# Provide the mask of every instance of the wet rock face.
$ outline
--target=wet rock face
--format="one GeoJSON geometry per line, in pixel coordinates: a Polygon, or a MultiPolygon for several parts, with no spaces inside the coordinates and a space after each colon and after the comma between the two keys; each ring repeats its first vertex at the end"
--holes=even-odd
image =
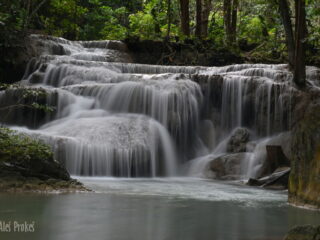
{"type": "Polygon", "coordinates": [[[13,41],[11,46],[0,46],[0,57],[1,55],[0,64],[1,67],[0,72],[0,82],[4,83],[8,83],[10,84],[19,81],[22,77],[24,73],[26,65],[31,58],[35,56],[35,54],[28,38],[23,35],[18,39],[13,41]]]}
{"type": "Polygon", "coordinates": [[[15,161],[11,161],[10,164],[0,163],[0,178],[7,177],[13,177],[22,176],[26,178],[35,178],[43,180],[47,180],[53,178],[53,179],[70,180],[70,176],[66,169],[59,163],[52,158],[47,159],[43,159],[40,161],[32,161],[35,159],[28,160],[21,162],[15,161]]]}
{"type": "Polygon", "coordinates": [[[296,205],[304,205],[317,208],[320,208],[320,133],[320,104],[319,100],[311,100],[319,98],[312,93],[307,92],[306,94],[310,101],[304,111],[303,116],[293,130],[293,134],[291,146],[292,154],[291,173],[289,181],[289,202],[296,205]]]}
{"type": "Polygon", "coordinates": [[[214,45],[213,43],[204,41],[200,44],[192,42],[186,43],[179,43],[158,41],[146,40],[127,39],[126,42],[129,50],[132,54],[134,62],[145,64],[174,65],[184,65],[207,66],[223,66],[229,64],[239,63],[243,63],[245,59],[233,53],[227,49],[223,49],[219,50],[210,48],[214,45]]]}
{"type": "Polygon", "coordinates": [[[266,150],[267,154],[265,162],[262,164],[261,171],[261,176],[265,176],[274,173],[276,169],[290,166],[290,162],[289,161],[283,152],[281,145],[266,145],[266,150]]]}
{"type": "Polygon", "coordinates": [[[227,145],[227,152],[235,153],[246,152],[246,145],[250,139],[250,133],[248,129],[244,128],[238,128],[236,129],[235,129],[227,145]]]}
{"type": "Polygon", "coordinates": [[[11,124],[17,125],[26,126],[30,128],[35,128],[47,122],[51,118],[53,117],[54,113],[55,106],[57,105],[57,94],[53,92],[48,91],[43,88],[31,88],[19,86],[12,86],[3,91],[0,92],[0,122],[7,124],[11,124]]]}
{"type": "Polygon", "coordinates": [[[305,225],[303,226],[297,226],[290,230],[286,236],[285,236],[284,240],[316,240],[320,239],[320,226],[316,227],[317,226],[305,225]]]}

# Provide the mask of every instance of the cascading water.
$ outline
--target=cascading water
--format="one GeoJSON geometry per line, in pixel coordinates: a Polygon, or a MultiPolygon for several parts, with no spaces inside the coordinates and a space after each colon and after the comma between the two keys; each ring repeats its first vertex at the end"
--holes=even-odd
{"type": "MultiPolygon", "coordinates": [[[[294,89],[289,83],[292,77],[286,69],[286,65],[245,64],[222,67],[194,67],[160,66],[134,64],[124,44],[118,41],[73,42],[58,38],[31,35],[42,56],[30,61],[21,84],[29,88],[41,87],[48,93],[47,102],[53,103],[56,108],[55,114],[47,117],[43,125],[32,130],[19,126],[14,128],[41,139],[51,145],[57,158],[64,163],[71,174],[78,175],[103,176],[140,177],[168,176],[178,174],[182,164],[192,165],[193,173],[201,172],[213,158],[226,152],[230,134],[238,127],[246,127],[252,131],[252,140],[258,140],[290,129],[292,97],[294,89]]],[[[241,174],[247,177],[253,176],[261,163],[261,154],[253,147],[253,153],[246,154],[241,174]]],[[[0,93],[1,105],[7,104],[12,97],[8,91],[0,93]]],[[[7,125],[11,120],[6,120],[7,125]]]]}

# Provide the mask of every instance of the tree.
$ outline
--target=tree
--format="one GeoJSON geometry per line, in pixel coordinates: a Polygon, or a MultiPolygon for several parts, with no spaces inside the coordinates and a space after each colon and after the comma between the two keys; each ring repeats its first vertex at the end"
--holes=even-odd
{"type": "Polygon", "coordinates": [[[291,71],[293,71],[293,80],[297,85],[301,87],[305,86],[306,78],[305,48],[305,44],[307,33],[306,17],[305,4],[305,0],[295,0],[295,34],[293,34],[293,30],[291,20],[290,9],[287,0],[279,0],[279,7],[280,13],[284,27],[285,31],[287,48],[288,50],[288,60],[291,71]]]}
{"type": "Polygon", "coordinates": [[[24,19],[23,24],[23,29],[26,30],[29,26],[30,22],[32,19],[43,5],[47,2],[47,0],[43,0],[40,2],[39,3],[35,1],[29,0],[28,0],[24,2],[25,6],[24,7],[26,10],[24,19]]]}
{"type": "Polygon", "coordinates": [[[199,38],[201,38],[202,32],[202,28],[201,30],[202,26],[202,0],[196,0],[196,28],[195,35],[199,38]]]}
{"type": "Polygon", "coordinates": [[[190,26],[189,9],[189,0],[180,0],[181,24],[181,29],[183,34],[187,36],[191,35],[190,34],[190,26]]]}
{"type": "Polygon", "coordinates": [[[208,21],[210,12],[212,7],[211,2],[211,0],[197,0],[196,3],[196,36],[199,38],[207,37],[208,31],[208,21]]]}
{"type": "Polygon", "coordinates": [[[306,22],[305,1],[306,0],[296,0],[295,2],[296,20],[295,27],[296,31],[295,36],[295,46],[294,77],[294,81],[297,85],[302,87],[305,86],[306,78],[306,73],[305,52],[305,44],[307,32],[306,22]]]}
{"type": "Polygon", "coordinates": [[[294,59],[295,54],[294,37],[291,19],[290,13],[290,9],[287,0],[279,0],[279,9],[281,17],[285,32],[286,43],[288,51],[288,60],[290,69],[293,69],[294,67],[294,59]]]}
{"type": "Polygon", "coordinates": [[[168,41],[170,38],[171,22],[171,0],[167,0],[167,18],[168,24],[167,22],[168,26],[167,29],[167,33],[166,37],[168,41]]]}
{"type": "Polygon", "coordinates": [[[202,15],[201,31],[202,37],[207,37],[208,33],[208,28],[209,18],[210,12],[212,8],[212,1],[210,0],[203,0],[202,15]]]}
{"type": "Polygon", "coordinates": [[[224,21],[226,37],[227,44],[231,44],[232,45],[236,42],[237,22],[238,4],[238,0],[224,0],[223,4],[224,14],[224,21]]]}

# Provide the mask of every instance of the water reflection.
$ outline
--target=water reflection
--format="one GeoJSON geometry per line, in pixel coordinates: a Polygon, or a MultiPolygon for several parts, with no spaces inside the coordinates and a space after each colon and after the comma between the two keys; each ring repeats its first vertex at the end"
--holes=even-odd
{"type": "MultiPolygon", "coordinates": [[[[0,240],[18,239],[29,240],[45,239],[52,240],[82,240],[98,239],[113,240],[206,240],[210,239],[219,240],[249,240],[282,239],[286,231],[292,226],[298,224],[314,224],[319,223],[320,213],[291,207],[285,204],[285,199],[283,195],[274,194],[274,201],[259,201],[255,204],[246,205],[243,201],[238,200],[237,195],[244,191],[240,189],[238,194],[235,187],[225,185],[225,189],[234,192],[234,198],[227,200],[207,201],[181,197],[132,194],[110,193],[96,193],[53,195],[0,194],[0,215],[1,221],[36,221],[36,232],[27,234],[15,233],[0,233],[0,240]]],[[[178,191],[183,191],[183,186],[173,182],[178,191]]],[[[108,189],[112,188],[115,182],[109,182],[108,189]]],[[[158,183],[154,183],[154,188],[161,188],[158,183]]],[[[131,188],[130,183],[126,183],[127,189],[131,188]]],[[[144,186],[146,192],[151,190],[144,186]]],[[[251,195],[254,199],[254,190],[251,195]]],[[[135,182],[135,186],[139,184],[135,182]]]]}

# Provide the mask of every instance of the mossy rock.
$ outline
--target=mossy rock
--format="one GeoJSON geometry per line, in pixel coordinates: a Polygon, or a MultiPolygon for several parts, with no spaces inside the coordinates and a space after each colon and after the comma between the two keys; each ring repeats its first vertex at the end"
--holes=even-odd
{"type": "Polygon", "coordinates": [[[308,206],[314,208],[320,208],[320,102],[316,100],[312,100],[308,105],[302,117],[293,130],[291,147],[292,151],[291,172],[289,180],[289,202],[293,204],[308,206]]]}
{"type": "Polygon", "coordinates": [[[0,191],[5,192],[65,192],[84,191],[88,191],[82,184],[75,180],[71,179],[66,169],[58,162],[54,159],[53,154],[49,146],[39,141],[33,139],[26,135],[15,132],[6,128],[0,128],[0,191]]]}
{"type": "Polygon", "coordinates": [[[33,139],[25,135],[19,134],[6,128],[0,128],[0,178],[4,179],[8,178],[10,179],[23,180],[23,178],[29,178],[35,183],[37,179],[44,180],[53,179],[66,180],[70,180],[70,176],[65,168],[60,163],[55,160],[50,147],[39,141],[33,139]]]}
{"type": "Polygon", "coordinates": [[[319,240],[320,238],[320,226],[318,227],[313,226],[309,225],[305,225],[303,226],[297,226],[291,229],[286,236],[284,240],[319,240]]]}

